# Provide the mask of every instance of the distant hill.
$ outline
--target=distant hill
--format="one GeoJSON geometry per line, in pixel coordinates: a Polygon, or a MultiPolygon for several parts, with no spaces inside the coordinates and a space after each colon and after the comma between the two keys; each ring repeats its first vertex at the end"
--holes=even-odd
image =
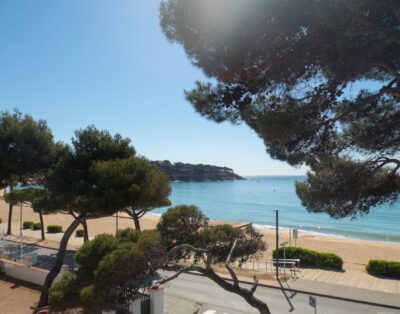
{"type": "Polygon", "coordinates": [[[212,181],[235,180],[244,180],[246,179],[234,173],[232,169],[227,167],[222,167],[210,165],[181,163],[181,162],[172,163],[167,160],[162,161],[152,161],[157,167],[168,175],[171,181],[212,181]]]}

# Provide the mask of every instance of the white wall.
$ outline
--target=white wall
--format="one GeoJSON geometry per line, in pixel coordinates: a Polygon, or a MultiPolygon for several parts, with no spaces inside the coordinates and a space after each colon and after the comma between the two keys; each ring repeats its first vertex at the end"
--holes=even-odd
{"type": "MultiPolygon", "coordinates": [[[[49,271],[40,268],[32,267],[27,267],[22,264],[4,259],[0,259],[1,268],[5,273],[7,275],[13,278],[21,280],[32,283],[37,285],[42,286],[49,271]]],[[[56,279],[55,282],[61,278],[64,272],[63,269],[56,279]]]]}

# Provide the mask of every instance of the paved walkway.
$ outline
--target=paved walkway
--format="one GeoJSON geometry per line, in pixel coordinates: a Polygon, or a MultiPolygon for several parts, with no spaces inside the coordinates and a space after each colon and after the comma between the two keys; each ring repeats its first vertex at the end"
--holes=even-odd
{"type": "Polygon", "coordinates": [[[385,279],[372,276],[365,272],[361,271],[351,270],[347,270],[343,272],[338,272],[325,270],[313,269],[303,269],[299,276],[302,279],[318,282],[322,282],[330,284],[344,285],[345,286],[366,289],[390,293],[400,294],[400,280],[389,279],[385,279]]]}
{"type": "MultiPolygon", "coordinates": [[[[399,308],[400,310],[400,298],[398,293],[389,293],[383,290],[382,291],[363,288],[359,288],[341,284],[335,284],[299,278],[295,279],[296,280],[291,279],[286,282],[281,280],[282,285],[284,289],[288,290],[288,294],[290,294],[294,291],[300,291],[312,295],[323,295],[330,296],[341,299],[347,299],[369,303],[381,304],[399,308]]],[[[276,280],[259,280],[259,284],[278,288],[281,288],[276,280]]],[[[251,279],[241,276],[238,278],[243,282],[253,283],[251,279]]],[[[227,274],[221,275],[229,278],[227,274]]]]}
{"type": "MultiPolygon", "coordinates": [[[[323,282],[329,284],[335,284],[350,287],[366,289],[385,292],[389,293],[400,294],[400,280],[381,278],[373,276],[364,271],[354,270],[337,271],[305,268],[299,272],[295,272],[297,276],[302,279],[315,282],[323,282]]],[[[255,261],[242,264],[243,269],[262,274],[268,273],[272,276],[274,275],[275,269],[271,262],[260,261],[260,262],[255,261]]],[[[290,276],[290,271],[286,270],[287,275],[290,276]]]]}

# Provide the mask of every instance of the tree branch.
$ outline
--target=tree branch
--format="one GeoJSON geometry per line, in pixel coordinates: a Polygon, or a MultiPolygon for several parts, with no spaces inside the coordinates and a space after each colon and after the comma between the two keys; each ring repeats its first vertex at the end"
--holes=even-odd
{"type": "Polygon", "coordinates": [[[193,268],[193,266],[196,264],[194,263],[189,266],[181,268],[181,269],[172,276],[165,278],[157,282],[160,284],[164,284],[176,278],[184,272],[188,271],[193,268]]]}
{"type": "Polygon", "coordinates": [[[257,289],[259,280],[258,279],[256,275],[254,275],[253,280],[254,282],[252,288],[250,289],[250,293],[253,294],[254,294],[254,293],[256,290],[257,289]]]}
{"type": "Polygon", "coordinates": [[[209,252],[207,250],[198,248],[188,244],[183,244],[176,246],[171,249],[167,254],[167,256],[171,256],[172,255],[176,252],[180,250],[184,250],[184,249],[192,251],[198,253],[205,253],[209,252]]]}
{"type": "Polygon", "coordinates": [[[236,294],[244,298],[248,304],[253,307],[257,308],[260,314],[271,314],[267,305],[253,295],[255,289],[254,287],[250,290],[234,285],[228,282],[224,279],[217,275],[212,268],[203,269],[200,266],[197,270],[201,273],[206,276],[217,284],[224,289],[228,291],[236,294]]]}
{"type": "MultiPolygon", "coordinates": [[[[372,63],[372,65],[377,67],[387,72],[396,78],[396,80],[400,80],[400,75],[393,67],[388,64],[381,62],[377,62],[379,63],[372,63]]],[[[391,81],[390,85],[394,84],[391,81]]]]}
{"type": "Polygon", "coordinates": [[[238,279],[236,275],[230,265],[231,259],[234,251],[236,247],[239,240],[240,239],[235,239],[228,256],[227,257],[225,263],[224,263],[226,268],[229,272],[233,280],[235,286],[238,286],[239,284],[238,279]]]}

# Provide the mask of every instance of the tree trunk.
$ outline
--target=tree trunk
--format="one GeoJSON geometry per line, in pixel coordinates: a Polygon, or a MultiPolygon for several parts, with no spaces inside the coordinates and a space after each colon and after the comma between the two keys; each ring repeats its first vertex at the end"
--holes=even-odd
{"type": "Polygon", "coordinates": [[[136,230],[140,231],[141,229],[139,219],[137,215],[133,215],[132,217],[134,221],[135,227],[136,230]]]}
{"type": "Polygon", "coordinates": [[[195,269],[201,273],[206,276],[217,284],[225,290],[229,291],[238,295],[244,298],[249,305],[257,309],[260,314],[271,314],[270,310],[266,304],[254,296],[254,294],[250,292],[250,290],[239,287],[238,285],[236,286],[228,282],[216,274],[211,268],[205,269],[199,267],[195,269]]]}
{"type": "Polygon", "coordinates": [[[39,215],[41,227],[41,240],[44,241],[45,239],[44,225],[43,218],[42,210],[39,210],[39,215]]]}
{"type": "Polygon", "coordinates": [[[82,224],[84,231],[84,242],[90,241],[89,240],[88,229],[87,222],[85,219],[83,222],[82,220],[82,224]]]}
{"type": "Polygon", "coordinates": [[[38,308],[40,308],[48,305],[48,291],[51,287],[53,282],[59,273],[63,264],[68,242],[71,236],[75,230],[82,222],[82,218],[76,218],[66,230],[61,240],[55,263],[54,265],[48,274],[45,280],[43,287],[42,287],[40,299],[38,304],[38,308]]]}
{"type": "MultiPolygon", "coordinates": [[[[9,207],[8,224],[7,231],[7,235],[11,235],[12,231],[11,224],[12,226],[12,218],[13,206],[10,202],[9,207]]],[[[13,185],[10,185],[10,192],[14,191],[13,190],[13,185]]]]}

